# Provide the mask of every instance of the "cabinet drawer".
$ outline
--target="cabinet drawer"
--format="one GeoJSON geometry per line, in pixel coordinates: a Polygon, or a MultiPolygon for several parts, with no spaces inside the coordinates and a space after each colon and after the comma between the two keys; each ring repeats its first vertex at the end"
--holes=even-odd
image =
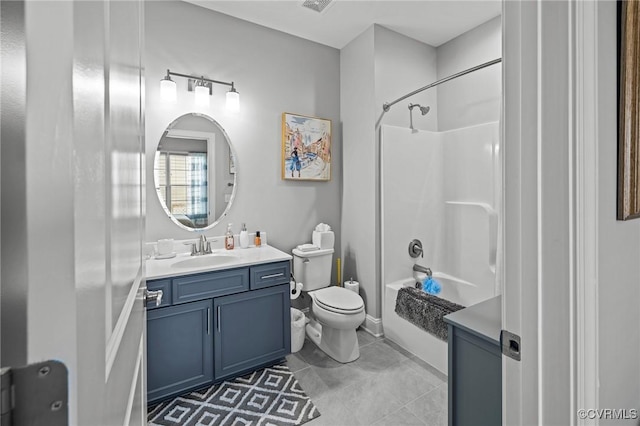
{"type": "Polygon", "coordinates": [[[251,289],[253,290],[288,283],[290,280],[290,265],[288,261],[274,263],[256,266],[250,268],[251,280],[251,289]]]}
{"type": "Polygon", "coordinates": [[[163,294],[161,304],[157,306],[148,306],[147,309],[155,309],[172,305],[171,283],[171,279],[163,279],[161,280],[147,281],[147,290],[152,291],[162,290],[163,294]]]}
{"type": "Polygon", "coordinates": [[[173,279],[172,289],[173,297],[173,303],[176,304],[205,299],[245,291],[249,289],[249,272],[248,268],[235,269],[222,271],[182,277],[173,279]]]}

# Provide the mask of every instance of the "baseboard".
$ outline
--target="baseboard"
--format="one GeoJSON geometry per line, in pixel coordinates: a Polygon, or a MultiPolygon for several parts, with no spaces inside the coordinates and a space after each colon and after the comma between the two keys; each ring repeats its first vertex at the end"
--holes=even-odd
{"type": "Polygon", "coordinates": [[[364,323],[359,327],[366,331],[370,334],[376,337],[383,337],[383,333],[382,318],[375,318],[367,314],[364,323]]]}

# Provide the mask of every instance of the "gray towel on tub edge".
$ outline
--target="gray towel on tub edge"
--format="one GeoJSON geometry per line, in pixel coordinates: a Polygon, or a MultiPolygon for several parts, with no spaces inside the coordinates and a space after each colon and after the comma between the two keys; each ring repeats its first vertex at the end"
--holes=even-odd
{"type": "Polygon", "coordinates": [[[395,312],[401,317],[442,340],[447,340],[448,336],[448,328],[442,317],[459,310],[465,307],[444,299],[426,293],[420,289],[409,287],[404,287],[399,289],[396,301],[395,312]]]}

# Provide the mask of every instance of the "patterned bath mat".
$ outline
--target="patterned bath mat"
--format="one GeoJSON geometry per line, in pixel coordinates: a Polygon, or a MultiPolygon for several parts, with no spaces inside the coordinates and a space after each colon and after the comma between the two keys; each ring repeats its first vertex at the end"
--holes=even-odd
{"type": "Polygon", "coordinates": [[[213,385],[207,388],[192,392],[162,403],[149,409],[147,417],[150,425],[172,426],[177,425],[194,426],[205,425],[209,426],[218,425],[300,425],[321,415],[286,365],[275,365],[232,380],[213,385]]]}

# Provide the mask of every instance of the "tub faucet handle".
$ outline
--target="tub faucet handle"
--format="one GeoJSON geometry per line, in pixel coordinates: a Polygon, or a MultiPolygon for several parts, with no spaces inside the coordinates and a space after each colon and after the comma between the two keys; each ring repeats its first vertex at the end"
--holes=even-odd
{"type": "Polygon", "coordinates": [[[409,252],[410,257],[415,258],[419,256],[423,257],[424,255],[422,244],[420,240],[416,239],[415,239],[410,242],[408,250],[409,252]]]}

